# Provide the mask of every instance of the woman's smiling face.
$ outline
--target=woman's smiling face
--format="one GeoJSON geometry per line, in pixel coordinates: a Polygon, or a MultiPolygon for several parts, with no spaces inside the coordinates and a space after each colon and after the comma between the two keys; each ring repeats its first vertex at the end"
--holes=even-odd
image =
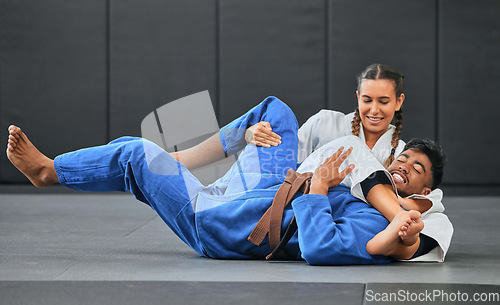
{"type": "Polygon", "coordinates": [[[368,79],[363,79],[359,91],[356,92],[358,99],[358,108],[365,135],[366,136],[370,134],[374,135],[378,137],[385,133],[394,116],[395,112],[400,110],[404,100],[404,93],[397,97],[396,98],[395,85],[394,81],[385,79],[378,79],[374,80],[368,79]]]}

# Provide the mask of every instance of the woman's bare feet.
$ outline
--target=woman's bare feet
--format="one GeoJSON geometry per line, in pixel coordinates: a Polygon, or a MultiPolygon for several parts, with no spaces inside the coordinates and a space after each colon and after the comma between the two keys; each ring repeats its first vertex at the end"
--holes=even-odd
{"type": "Polygon", "coordinates": [[[9,135],[7,150],[7,157],[15,167],[19,170],[37,187],[46,187],[52,184],[59,182],[54,166],[53,160],[42,154],[29,140],[19,127],[12,125],[8,127],[9,135]]]}
{"type": "Polygon", "coordinates": [[[411,221],[408,225],[403,225],[399,233],[398,233],[404,245],[410,246],[414,244],[418,241],[419,233],[424,229],[424,224],[421,218],[421,213],[415,210],[411,210],[408,215],[411,221]]]}

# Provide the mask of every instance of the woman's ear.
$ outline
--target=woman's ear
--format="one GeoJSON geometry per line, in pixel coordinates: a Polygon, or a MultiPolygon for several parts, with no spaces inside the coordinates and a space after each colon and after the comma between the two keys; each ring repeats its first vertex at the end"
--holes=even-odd
{"type": "Polygon", "coordinates": [[[405,95],[403,93],[397,98],[396,103],[396,111],[399,111],[401,108],[405,99],[405,95]]]}
{"type": "Polygon", "coordinates": [[[359,99],[359,91],[356,91],[356,95],[358,101],[359,99]]]}

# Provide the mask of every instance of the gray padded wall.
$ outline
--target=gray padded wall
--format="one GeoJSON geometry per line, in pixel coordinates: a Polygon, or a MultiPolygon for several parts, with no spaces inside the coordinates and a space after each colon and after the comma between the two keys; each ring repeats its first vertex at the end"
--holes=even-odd
{"type": "MultiPolygon", "coordinates": [[[[63,152],[86,146],[101,144],[106,141],[106,39],[105,35],[106,7],[104,0],[83,1],[75,0],[59,1],[49,0],[45,1],[29,0],[20,1],[12,0],[1,0],[1,29],[0,106],[0,147],[6,147],[7,134],[6,129],[11,124],[18,124],[29,133],[30,138],[41,150],[51,157],[63,152]]],[[[0,160],[0,180],[6,182],[27,182],[26,178],[11,165],[3,156],[0,160]]]]}
{"type": "Polygon", "coordinates": [[[171,0],[147,0],[143,1],[123,0],[116,1],[112,0],[110,6],[110,137],[114,138],[124,135],[140,136],[140,125],[143,118],[155,109],[169,102],[200,91],[209,90],[212,102],[215,106],[216,100],[215,80],[216,74],[215,60],[216,22],[216,9],[215,0],[185,0],[181,1],[171,0]]]}
{"type": "MultiPolygon", "coordinates": [[[[220,124],[225,124],[270,95],[276,95],[291,106],[301,123],[323,107],[348,112],[355,109],[356,74],[373,61],[389,63],[406,76],[406,96],[403,138],[407,140],[414,136],[435,138],[442,142],[450,158],[444,182],[446,186],[486,185],[493,189],[500,188],[499,162],[486,156],[486,150],[498,151],[496,116],[500,109],[495,91],[500,83],[500,20],[500,1],[410,0],[352,1],[346,0],[274,1],[212,0],[156,0],[26,1],[0,0],[0,146],[6,147],[6,127],[12,123],[20,124],[38,146],[51,157],[76,148],[100,144],[122,135],[140,135],[140,123],[147,114],[168,102],[204,90],[209,90],[220,124]]],[[[2,157],[0,161],[0,182],[28,182],[2,157]]]]}
{"type": "Polygon", "coordinates": [[[448,154],[449,160],[445,181],[450,184],[463,184],[490,185],[500,189],[500,163],[497,156],[500,146],[498,133],[500,129],[498,126],[500,107],[498,91],[500,87],[500,1],[458,1],[441,1],[440,13],[439,78],[439,138],[448,154]]]}
{"type": "Polygon", "coordinates": [[[308,117],[324,107],[324,98],[325,52],[324,48],[325,14],[324,0],[287,0],[269,1],[221,0],[220,5],[220,112],[221,124],[225,124],[252,107],[269,95],[274,95],[286,102],[295,112],[299,123],[303,123],[308,117]]]}
{"type": "Polygon", "coordinates": [[[359,1],[339,0],[330,0],[329,5],[329,26],[328,39],[329,49],[328,108],[345,112],[352,112],[358,106],[355,93],[357,84],[356,77],[364,68],[373,63],[384,63],[390,65],[405,76],[405,87],[404,120],[402,138],[408,140],[413,137],[435,137],[435,47],[436,13],[434,0],[422,0],[418,1],[406,0],[359,1]]]}

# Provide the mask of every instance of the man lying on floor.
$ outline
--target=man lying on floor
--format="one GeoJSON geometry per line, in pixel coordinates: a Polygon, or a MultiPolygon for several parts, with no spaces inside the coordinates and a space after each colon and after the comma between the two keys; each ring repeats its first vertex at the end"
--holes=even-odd
{"type": "MultiPolygon", "coordinates": [[[[347,158],[345,163],[351,163],[356,164],[356,170],[346,177],[342,184],[350,187],[352,195],[368,203],[375,203],[377,209],[381,210],[387,218],[397,214],[402,210],[415,210],[422,213],[421,219],[425,225],[419,236],[421,243],[418,250],[412,257],[412,261],[430,261],[443,262],[453,234],[453,226],[444,212],[444,207],[442,203],[442,192],[433,192],[431,197],[429,194],[438,187],[442,179],[443,167],[446,158],[441,148],[431,140],[413,139],[405,145],[404,150],[386,170],[379,169],[372,176],[374,165],[378,163],[377,159],[368,148],[358,137],[347,136],[326,144],[309,156],[298,168],[297,172],[304,172],[313,171],[341,146],[347,147],[352,146],[356,149],[347,158]],[[377,197],[368,197],[370,188],[377,184],[392,184],[396,190],[399,205],[394,204],[393,200],[379,201],[377,197]],[[414,158],[415,152],[423,153],[427,158],[422,157],[420,161],[414,158]]],[[[386,234],[385,229],[380,235],[386,234]]]]}
{"type": "MultiPolygon", "coordinates": [[[[207,187],[203,186],[184,166],[155,144],[140,138],[124,137],[111,142],[107,145],[83,149],[58,156],[53,160],[40,153],[17,126],[9,126],[8,159],[37,187],[45,187],[57,182],[73,189],[85,191],[129,191],[156,211],[176,235],[200,255],[214,258],[237,259],[264,258],[271,252],[266,237],[257,245],[247,240],[259,220],[270,206],[289,169],[295,169],[297,162],[297,122],[293,113],[284,103],[275,98],[269,98],[223,128],[219,134],[221,147],[227,154],[233,154],[245,147],[236,163],[223,177],[207,187]],[[273,130],[282,137],[283,143],[277,147],[265,148],[246,145],[243,134],[247,128],[264,119],[277,127],[273,130]]],[[[281,229],[285,229],[294,216],[299,228],[284,247],[284,253],[296,259],[304,259],[311,265],[372,264],[391,262],[392,258],[409,259],[417,253],[421,242],[419,235],[423,225],[418,211],[401,211],[394,213],[392,208],[385,211],[383,205],[400,207],[393,186],[377,179],[368,179],[373,173],[386,171],[379,163],[360,168],[350,165],[340,172],[339,168],[352,150],[344,152],[340,149],[317,168],[312,176],[309,194],[303,195],[299,192],[283,211],[281,229]],[[392,224],[374,207],[351,195],[349,186],[339,185],[350,172],[352,186],[367,180],[373,180],[365,190],[367,201],[383,208],[392,224]]],[[[405,173],[406,181],[400,186],[418,190],[421,185],[432,185],[431,160],[419,150],[410,148],[404,151],[407,157],[402,163],[407,165],[422,164],[428,169],[425,173],[405,173]]],[[[362,145],[353,144],[355,150],[362,145]]],[[[395,160],[394,167],[399,167],[395,160]]]]}

